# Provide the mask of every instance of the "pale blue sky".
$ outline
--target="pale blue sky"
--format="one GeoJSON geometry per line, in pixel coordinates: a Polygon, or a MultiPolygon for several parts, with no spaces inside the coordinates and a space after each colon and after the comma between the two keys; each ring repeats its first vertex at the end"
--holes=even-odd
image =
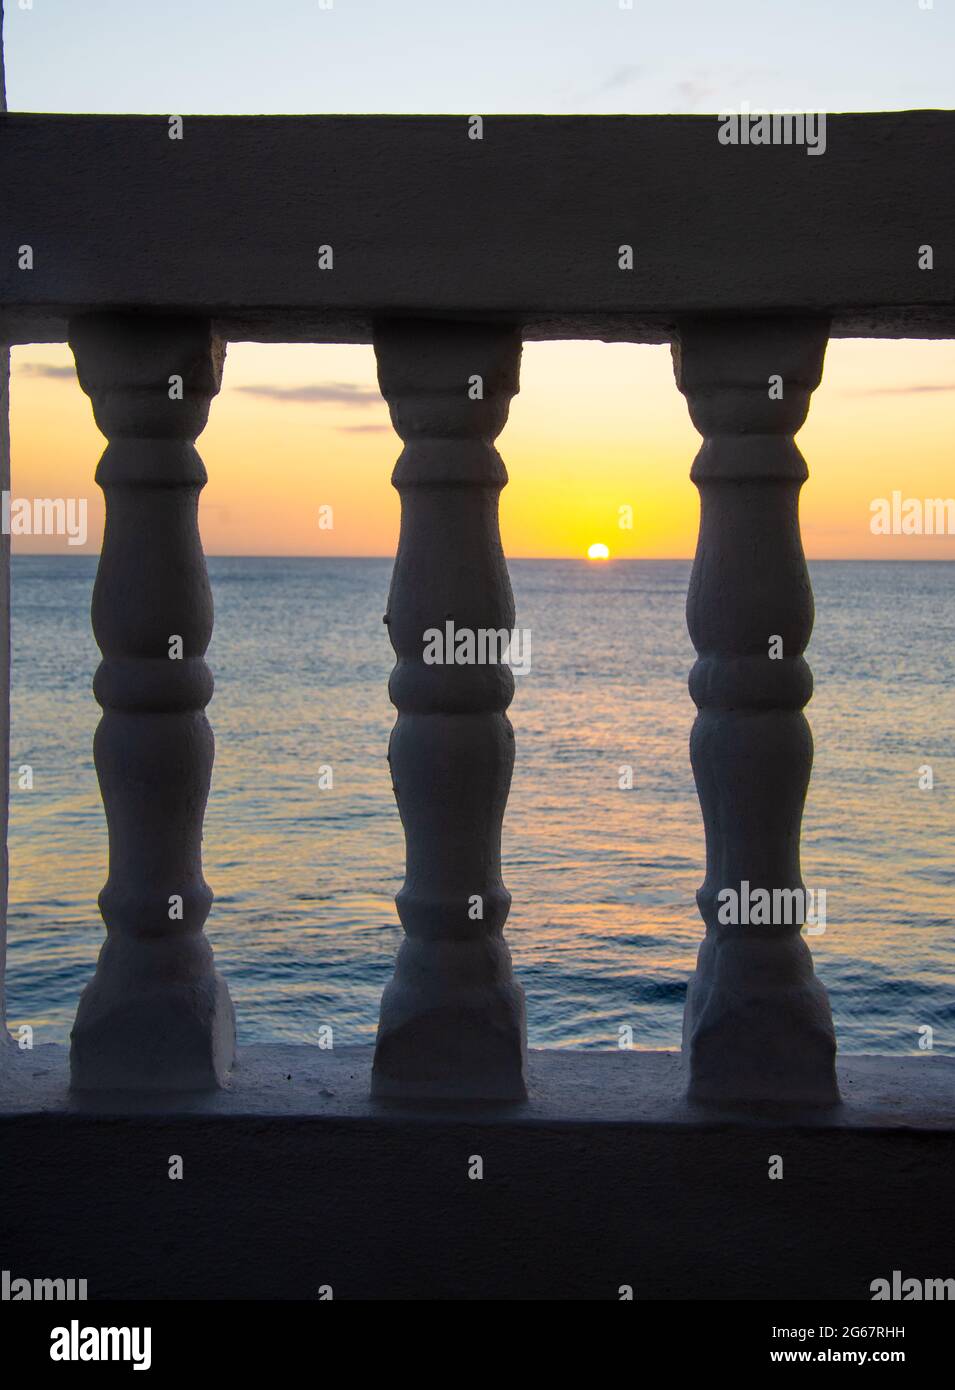
{"type": "Polygon", "coordinates": [[[618,0],[333,0],[329,9],[319,0],[4,0],[8,106],[11,110],[190,113],[413,112],[711,112],[740,106],[837,111],[952,106],[955,89],[955,2],[906,0],[634,0],[630,11],[618,0]]]}

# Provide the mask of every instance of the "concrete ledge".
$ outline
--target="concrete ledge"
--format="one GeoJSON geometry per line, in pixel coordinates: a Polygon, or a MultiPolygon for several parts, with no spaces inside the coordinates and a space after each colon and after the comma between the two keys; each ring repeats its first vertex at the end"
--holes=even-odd
{"type": "Polygon", "coordinates": [[[955,1058],[848,1058],[839,1069],[845,1105],[830,1112],[712,1111],[686,1105],[677,1054],[540,1051],[531,1055],[532,1099],[517,1106],[398,1107],[368,1100],[371,1050],[268,1046],[245,1049],[228,1092],[139,1103],[122,1095],[98,1102],[66,1096],[65,1048],[41,1048],[17,1058],[0,1106],[3,1267],[22,1277],[87,1277],[91,1298],[316,1298],[319,1286],[330,1283],[337,1299],[616,1299],[623,1283],[640,1299],[868,1299],[870,1282],[897,1269],[920,1278],[953,1275],[955,1124],[955,1058]],[[183,1156],[183,1180],[167,1177],[172,1154],[183,1156]],[[483,1180],[467,1176],[472,1155],[483,1157],[483,1180]],[[767,1177],[773,1154],[783,1158],[783,1180],[767,1177]]]}
{"type": "Polygon", "coordinates": [[[525,1127],[543,1123],[661,1125],[774,1125],[783,1116],[788,1125],[817,1129],[882,1129],[955,1130],[955,1058],[929,1053],[907,1056],[850,1056],[837,1066],[844,1105],[823,1110],[767,1106],[714,1107],[688,1103],[680,1052],[659,1051],[536,1049],[529,1052],[529,1098],[527,1102],[429,1104],[374,1101],[369,1097],[373,1048],[349,1047],[325,1050],[309,1045],[267,1044],[241,1048],[227,1088],[206,1093],[170,1093],[141,1098],[127,1092],[87,1095],[69,1092],[69,1049],[50,1044],[13,1054],[0,1082],[0,1118],[27,1113],[63,1116],[202,1114],[212,1116],[294,1116],[336,1120],[501,1123],[525,1127]]]}
{"type": "Polygon", "coordinates": [[[183,140],[170,140],[167,116],[0,115],[0,332],[13,341],[63,340],[67,315],[89,309],[153,308],[210,315],[226,338],[369,342],[374,315],[489,317],[519,323],[526,337],[666,341],[678,316],[713,313],[832,314],[835,334],[950,337],[955,326],[955,111],[828,116],[825,154],[812,157],[798,145],[726,146],[718,142],[718,117],[714,116],[486,117],[482,141],[468,139],[468,116],[184,117],[183,140]],[[917,249],[926,242],[934,247],[935,270],[919,270],[917,249]],[[18,247],[33,246],[34,269],[18,269],[18,247]],[[633,246],[633,270],[618,268],[618,246],[633,246]],[[333,247],[333,270],[319,270],[318,247],[333,247]]]}

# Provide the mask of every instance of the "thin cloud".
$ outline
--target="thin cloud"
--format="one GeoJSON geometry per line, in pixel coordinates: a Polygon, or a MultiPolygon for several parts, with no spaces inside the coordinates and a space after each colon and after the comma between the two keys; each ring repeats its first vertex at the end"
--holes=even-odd
{"type": "Polygon", "coordinates": [[[344,432],[360,434],[385,433],[390,433],[392,428],[388,425],[380,424],[362,424],[360,425],[346,425],[336,427],[340,432],[344,432]]]}
{"type": "Polygon", "coordinates": [[[18,374],[53,379],[76,379],[76,370],[74,365],[59,365],[39,363],[27,363],[20,366],[18,374]]]}
{"type": "MultiPolygon", "coordinates": [[[[780,73],[778,69],[757,66],[748,68],[697,68],[689,72],[687,76],[671,85],[670,91],[682,110],[685,106],[698,107],[705,103],[708,110],[704,114],[721,110],[731,111],[740,107],[740,101],[734,97],[727,105],[726,97],[729,92],[743,92],[764,89],[770,84],[778,85],[780,73]]],[[[762,109],[764,103],[747,98],[751,109],[762,109]]]]}
{"type": "Polygon", "coordinates": [[[240,392],[283,403],[328,404],[340,404],[364,408],[383,404],[382,397],[377,390],[348,383],[315,384],[289,387],[266,384],[244,385],[232,388],[240,392]]]}
{"type": "Polygon", "coordinates": [[[698,105],[704,101],[708,101],[716,95],[717,89],[712,83],[706,80],[697,80],[689,79],[681,81],[676,84],[676,90],[679,100],[690,105],[698,105]]]}
{"type": "Polygon", "coordinates": [[[628,87],[635,83],[644,73],[644,67],[632,65],[625,65],[613,69],[598,85],[584,89],[577,89],[575,95],[573,84],[564,85],[563,94],[570,94],[573,101],[587,101],[601,96],[606,93],[628,87]]]}
{"type": "Polygon", "coordinates": [[[929,393],[942,393],[955,391],[955,384],[943,384],[916,384],[898,387],[879,387],[848,391],[843,394],[849,396],[862,397],[888,395],[907,395],[929,393]]]}
{"type": "Polygon", "coordinates": [[[640,66],[628,65],[619,67],[609,74],[603,83],[596,90],[597,94],[622,88],[630,85],[642,75],[644,69],[640,66]]]}

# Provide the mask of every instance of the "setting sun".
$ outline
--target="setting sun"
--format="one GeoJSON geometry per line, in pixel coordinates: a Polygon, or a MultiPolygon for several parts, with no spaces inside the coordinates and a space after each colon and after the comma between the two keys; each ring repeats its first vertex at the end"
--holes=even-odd
{"type": "Polygon", "coordinates": [[[597,542],[590,545],[587,552],[588,559],[593,560],[604,560],[609,559],[609,549],[605,544],[597,542]]]}

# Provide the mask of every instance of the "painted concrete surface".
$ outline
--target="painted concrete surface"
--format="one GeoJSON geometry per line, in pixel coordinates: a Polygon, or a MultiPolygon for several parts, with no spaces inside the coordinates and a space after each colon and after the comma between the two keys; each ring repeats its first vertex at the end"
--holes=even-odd
{"type": "Polygon", "coordinates": [[[639,1299],[869,1299],[871,1281],[900,1270],[918,1278],[953,1275],[951,1233],[955,1225],[955,1058],[849,1058],[839,1066],[842,1108],[799,1112],[703,1109],[687,1102],[678,1054],[531,1052],[527,1103],[412,1107],[369,1100],[372,1050],[273,1046],[242,1049],[229,1088],[200,1098],[67,1097],[67,1049],[46,1046],[20,1056],[0,1114],[0,1250],[14,1274],[88,1278],[91,1298],[316,1298],[330,1284],[335,1299],[618,1299],[623,1284],[639,1299]],[[168,1178],[171,1155],[183,1160],[182,1180],[168,1178]],[[767,1177],[774,1154],[783,1160],[783,1180],[767,1177]],[[483,1161],[483,1178],[470,1178],[476,1156],[483,1161]]]}
{"type": "Polygon", "coordinates": [[[784,887],[806,905],[800,865],[800,830],[813,756],[813,740],[803,709],[813,688],[804,654],[812,629],[815,606],[799,530],[798,497],[809,471],[794,439],[808,412],[811,392],[821,380],[827,324],[790,317],[753,323],[714,320],[682,322],[673,349],[676,382],[687,400],[694,426],[705,437],[690,474],[701,495],[699,539],[687,598],[687,626],[698,655],[688,685],[698,711],[690,739],[691,760],[706,832],[706,878],[696,898],[707,929],[685,1004],[683,1043],[689,1062],[691,1094],[698,1099],[764,1099],[832,1103],[838,1099],[834,1065],[836,1043],[829,1001],[801,929],[804,911],[762,926],[722,924],[719,903],[750,881],[769,892],[784,887]]]}
{"type": "Polygon", "coordinates": [[[388,761],[406,840],[406,876],[395,902],[406,934],[381,1004],[372,1087],[377,1097],[519,1099],[525,1095],[526,1020],[524,992],[515,979],[503,930],[511,902],[501,871],[501,829],[515,757],[514,733],[506,712],[514,691],[514,675],[505,661],[461,664],[425,661],[423,639],[451,628],[471,633],[514,631],[515,609],[499,528],[499,495],[508,475],[493,442],[505,425],[511,398],[519,390],[520,334],[508,326],[392,320],[376,327],[375,346],[380,387],[403,447],[391,480],[401,496],[401,528],[385,619],[396,658],[388,692],[399,713],[389,741],[388,761]]]}
{"type": "Polygon", "coordinates": [[[92,401],[97,425],[109,441],[95,474],[106,500],[106,525],[92,601],[92,628],[102,656],[92,687],[103,713],[94,738],[94,758],[109,829],[109,871],[98,901],[107,932],[94,975],[81,995],[72,1037],[73,1084],[82,1090],[203,1088],[226,1075],[235,1053],[234,1009],[203,929],[213,895],[202,874],[202,828],[214,755],[214,736],[204,713],[214,684],[204,658],[213,628],[213,602],[199,533],[197,505],[207,472],[194,446],[221,382],[224,348],[204,320],[92,314],[72,321],[69,332],[80,384],[92,401]]]}
{"type": "Polygon", "coordinates": [[[953,320],[952,244],[955,237],[955,111],[828,115],[825,157],[811,158],[800,145],[721,146],[718,116],[486,117],[482,140],[471,139],[468,116],[183,117],[182,139],[171,139],[167,116],[11,114],[0,122],[0,236],[6,245],[35,244],[35,269],[25,275],[11,255],[0,262],[0,304],[10,311],[6,330],[18,341],[63,340],[65,316],[90,309],[151,308],[211,315],[231,339],[370,341],[374,315],[509,318],[531,337],[667,341],[675,318],[687,314],[832,313],[834,335],[950,336],[953,320]],[[935,270],[919,270],[919,245],[933,242],[935,270]],[[621,246],[633,248],[633,269],[620,268],[621,246]],[[321,247],[331,247],[333,260],[320,266],[321,247]]]}
{"type": "Polygon", "coordinates": [[[68,1048],[49,1044],[18,1053],[0,1094],[0,1117],[28,1114],[59,1115],[175,1115],[299,1117],[333,1120],[461,1121],[529,1127],[540,1123],[774,1126],[782,1116],[788,1126],[819,1130],[907,1129],[944,1132],[955,1129],[955,1058],[929,1053],[907,1056],[850,1056],[836,1063],[843,1103],[833,1108],[698,1104],[686,1099],[682,1054],[674,1051],[531,1049],[528,1054],[528,1098],[526,1102],[403,1103],[370,1099],[372,1047],[322,1048],[296,1044],[261,1044],[240,1048],[228,1085],[217,1091],[142,1096],[124,1092],[87,1096],[69,1090],[68,1048]]]}

